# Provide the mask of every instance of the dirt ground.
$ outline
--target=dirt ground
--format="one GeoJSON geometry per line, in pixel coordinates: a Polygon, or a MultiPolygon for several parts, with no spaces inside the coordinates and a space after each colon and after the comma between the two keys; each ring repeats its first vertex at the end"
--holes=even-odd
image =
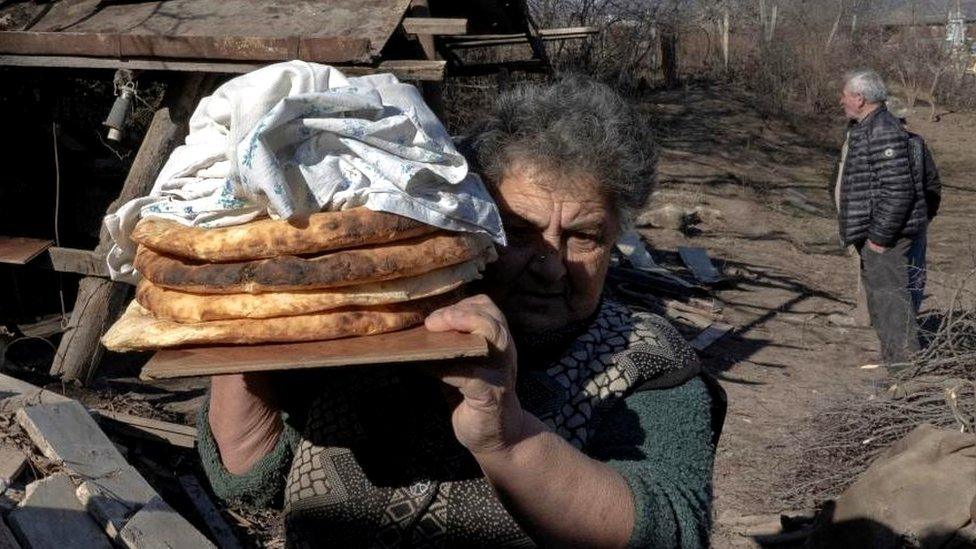
{"type": "MultiPolygon", "coordinates": [[[[713,542],[716,547],[748,547],[756,545],[746,534],[753,517],[784,512],[775,489],[791,466],[784,457],[818,404],[845,391],[868,396],[881,382],[882,372],[859,367],[876,361],[877,341],[871,328],[835,325],[828,321],[829,314],[849,314],[856,301],[856,265],[839,247],[829,188],[844,125],[840,118],[791,123],[762,116],[750,97],[719,87],[694,87],[651,96],[645,106],[661,128],[660,184],[650,209],[671,203],[687,210],[697,209],[702,220],[693,231],[646,227],[642,232],[657,250],[673,250],[680,245],[701,246],[738,281],[717,295],[725,304],[724,316],[735,326],[735,333],[706,350],[706,363],[719,377],[729,396],[729,412],[715,462],[715,510],[717,519],[713,542]]],[[[938,163],[944,186],[942,209],[929,231],[930,292],[924,307],[935,307],[946,298],[946,282],[976,265],[974,246],[976,199],[976,113],[947,113],[937,122],[927,120],[927,108],[908,117],[910,127],[925,137],[938,163]]]]}

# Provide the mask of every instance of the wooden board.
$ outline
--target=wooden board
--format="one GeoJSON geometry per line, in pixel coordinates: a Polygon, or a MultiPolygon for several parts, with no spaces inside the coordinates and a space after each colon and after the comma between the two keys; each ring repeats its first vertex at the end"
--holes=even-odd
{"type": "Polygon", "coordinates": [[[178,480],[198,513],[205,523],[220,549],[240,549],[241,545],[220,513],[195,476],[191,475],[181,475],[178,480]]]}
{"type": "Polygon", "coordinates": [[[80,2],[76,0],[56,0],[50,9],[26,32],[0,32],[0,51],[13,54],[56,55],[82,55],[102,57],[142,56],[204,59],[281,60],[296,58],[322,62],[368,62],[377,57],[402,19],[410,0],[332,0],[325,2],[310,0],[271,1],[265,0],[222,0],[218,2],[202,2],[195,0],[166,0],[151,2],[80,2]]]}
{"type": "Polygon", "coordinates": [[[23,265],[44,251],[54,243],[49,240],[21,237],[0,236],[0,263],[23,265]]]}
{"type": "Polygon", "coordinates": [[[449,35],[464,34],[467,30],[467,19],[461,18],[442,18],[420,17],[405,17],[401,24],[405,32],[409,34],[424,35],[449,35]]]}
{"type": "MultiPolygon", "coordinates": [[[[268,63],[250,62],[217,62],[185,61],[176,59],[106,58],[81,56],[29,55],[0,55],[0,65],[25,67],[99,69],[155,70],[189,72],[206,72],[232,74],[243,74],[263,67],[268,63]]],[[[362,65],[334,65],[347,76],[358,76],[381,73],[391,73],[402,80],[437,81],[443,80],[447,62],[438,60],[388,60],[374,66],[362,65]]]]}
{"type": "Polygon", "coordinates": [[[156,379],[226,374],[259,371],[287,370],[356,365],[397,363],[483,357],[488,355],[487,343],[481,336],[451,332],[432,333],[421,326],[407,330],[371,336],[316,342],[265,345],[200,347],[158,351],[143,368],[141,375],[142,379],[156,379]]]}
{"type": "Polygon", "coordinates": [[[714,284],[722,281],[722,276],[714,266],[704,249],[696,247],[679,247],[678,251],[682,260],[698,280],[705,284],[714,284]]]}

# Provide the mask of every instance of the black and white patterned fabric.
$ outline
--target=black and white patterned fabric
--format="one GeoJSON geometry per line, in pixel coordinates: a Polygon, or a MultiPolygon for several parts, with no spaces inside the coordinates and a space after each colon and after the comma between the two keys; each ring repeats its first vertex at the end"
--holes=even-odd
{"type": "MultiPolygon", "coordinates": [[[[284,497],[289,547],[531,547],[535,546],[500,503],[472,457],[454,438],[442,389],[435,381],[396,368],[337,370],[311,408],[289,474],[284,497]]],[[[520,364],[517,391],[523,406],[582,451],[599,422],[600,411],[655,377],[678,371],[697,373],[697,358],[675,329],[659,317],[605,300],[591,323],[575,336],[560,355],[544,364],[520,364]]]]}

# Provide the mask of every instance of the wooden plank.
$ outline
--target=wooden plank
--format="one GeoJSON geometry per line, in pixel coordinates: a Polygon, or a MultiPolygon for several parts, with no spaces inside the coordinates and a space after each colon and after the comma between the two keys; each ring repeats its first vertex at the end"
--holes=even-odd
{"type": "Polygon", "coordinates": [[[8,521],[15,534],[23,545],[32,549],[61,549],[67,547],[82,547],[94,549],[112,549],[109,541],[75,495],[75,488],[67,474],[59,473],[34,482],[27,486],[25,498],[17,508],[9,513],[8,521]]]}
{"type": "MultiPolygon", "coordinates": [[[[591,35],[599,33],[600,29],[593,27],[566,27],[562,28],[540,29],[539,34],[542,39],[550,39],[554,40],[566,36],[587,35],[591,35]]],[[[468,34],[457,36],[448,36],[444,39],[451,41],[478,41],[485,40],[526,39],[525,33],[510,33],[508,34],[468,34]]]]}
{"type": "MultiPolygon", "coordinates": [[[[460,41],[447,43],[447,47],[453,50],[460,49],[466,49],[486,47],[492,47],[528,44],[529,40],[527,36],[519,35],[517,37],[502,39],[460,41]]],[[[567,35],[556,38],[542,38],[546,42],[559,40],[560,41],[589,38],[590,34],[581,34],[577,35],[567,35]]]]}
{"type": "Polygon", "coordinates": [[[23,265],[27,263],[52,245],[53,241],[49,240],[23,237],[18,237],[0,236],[0,263],[23,265]]]}
{"type": "Polygon", "coordinates": [[[401,24],[404,31],[409,34],[422,35],[462,35],[467,32],[468,20],[465,18],[446,18],[424,17],[405,17],[401,24]]]}
{"type": "Polygon", "coordinates": [[[27,457],[20,449],[9,445],[0,446],[0,493],[2,493],[23,471],[27,464],[27,457]]]}
{"type": "Polygon", "coordinates": [[[689,343],[697,351],[701,352],[726,335],[733,330],[733,326],[719,322],[713,323],[700,333],[689,343]]]}
{"type": "MultiPolygon", "coordinates": [[[[118,69],[216,73],[229,74],[242,74],[264,67],[266,63],[186,61],[165,59],[120,59],[77,56],[50,56],[0,55],[0,66],[12,66],[54,68],[101,69],[113,70],[118,69]]],[[[359,65],[335,66],[348,76],[356,76],[381,73],[391,73],[403,80],[438,81],[443,79],[446,65],[446,61],[408,60],[392,60],[382,62],[375,66],[359,65]]]]}
{"type": "Polygon", "coordinates": [[[89,250],[59,247],[50,247],[48,252],[53,269],[59,272],[67,272],[83,274],[89,276],[109,277],[109,271],[107,266],[105,254],[89,250]]]}
{"type": "Polygon", "coordinates": [[[54,392],[46,390],[13,377],[0,373],[0,413],[10,413],[24,406],[48,403],[68,402],[70,399],[54,392]]]}
{"type": "Polygon", "coordinates": [[[18,324],[17,327],[24,335],[30,337],[47,338],[64,331],[62,324],[62,317],[59,313],[52,316],[46,317],[36,322],[27,324],[18,324]]]}
{"type": "Polygon", "coordinates": [[[199,514],[206,524],[217,544],[220,549],[236,549],[241,547],[237,539],[230,528],[197,479],[191,475],[183,475],[179,477],[179,481],[199,514]]]}
{"type": "Polygon", "coordinates": [[[714,284],[723,281],[722,276],[712,263],[705,250],[699,247],[679,247],[678,251],[682,260],[698,280],[705,284],[714,284]]]}
{"type": "Polygon", "coordinates": [[[124,433],[156,441],[164,441],[179,447],[188,448],[194,448],[197,436],[197,430],[193,427],[105,410],[93,410],[95,417],[103,426],[119,430],[124,433]]]}
{"type": "Polygon", "coordinates": [[[13,534],[3,521],[0,519],[0,549],[22,549],[21,545],[16,540],[13,534]]]}
{"type": "Polygon", "coordinates": [[[207,548],[214,548],[213,544],[161,499],[157,497],[145,506],[128,521],[120,533],[120,539],[127,548],[134,549],[207,548]]]}
{"type": "Polygon", "coordinates": [[[93,33],[226,39],[245,37],[264,39],[287,39],[296,37],[356,40],[366,44],[366,49],[357,48],[351,56],[334,62],[368,62],[379,54],[401,21],[409,0],[331,0],[326,3],[315,0],[290,0],[286,2],[269,2],[265,0],[222,0],[218,2],[201,2],[197,0],[164,0],[155,2],[102,2],[98,10],[85,17],[61,17],[53,10],[40,19],[31,29],[37,31],[65,30],[75,33],[93,33]]]}
{"type": "Polygon", "coordinates": [[[0,33],[0,53],[22,55],[87,55],[99,57],[121,57],[118,35],[101,33],[43,32],[33,31],[8,31],[0,33]]]}
{"type": "Polygon", "coordinates": [[[142,379],[158,379],[262,371],[303,369],[353,365],[381,364],[483,357],[488,356],[487,342],[480,336],[455,332],[431,332],[421,326],[407,330],[371,336],[316,342],[267,345],[201,347],[158,351],[141,372],[142,379]]]}
{"type": "MultiPolygon", "coordinates": [[[[117,57],[160,57],[185,59],[241,60],[248,61],[278,61],[298,57],[298,39],[293,37],[289,38],[238,36],[233,37],[187,36],[174,35],[164,36],[145,34],[122,34],[118,36],[120,53],[117,57]]],[[[362,41],[363,51],[369,44],[362,41]]],[[[55,55],[62,52],[49,52],[55,55]]]]}
{"type": "Polygon", "coordinates": [[[367,40],[339,37],[302,37],[299,41],[296,54],[292,58],[321,63],[338,63],[351,60],[368,60],[370,44],[367,40]]]}

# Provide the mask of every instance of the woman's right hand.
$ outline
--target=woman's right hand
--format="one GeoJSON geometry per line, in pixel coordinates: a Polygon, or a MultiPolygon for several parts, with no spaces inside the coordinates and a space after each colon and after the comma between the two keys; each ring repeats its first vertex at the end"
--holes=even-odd
{"type": "Polygon", "coordinates": [[[280,410],[275,401],[271,374],[262,372],[212,376],[208,420],[224,466],[230,473],[238,475],[246,473],[262,458],[274,450],[283,429],[280,410]]]}

